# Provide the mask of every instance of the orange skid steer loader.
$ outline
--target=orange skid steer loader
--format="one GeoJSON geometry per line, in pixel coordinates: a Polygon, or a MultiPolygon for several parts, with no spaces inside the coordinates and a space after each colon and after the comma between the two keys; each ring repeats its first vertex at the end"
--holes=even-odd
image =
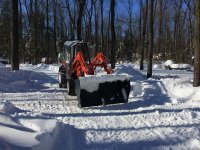
{"type": "Polygon", "coordinates": [[[60,55],[61,65],[59,69],[59,88],[68,88],[68,95],[77,95],[78,103],[78,107],[86,107],[104,105],[122,103],[128,102],[128,100],[130,89],[130,80],[128,76],[123,74],[120,75],[112,74],[114,72],[108,67],[106,59],[102,52],[97,53],[97,54],[91,62],[89,52],[88,46],[86,42],[78,41],[66,41],[64,45],[65,49],[60,55]],[[103,70],[105,72],[99,72],[103,70]]]}

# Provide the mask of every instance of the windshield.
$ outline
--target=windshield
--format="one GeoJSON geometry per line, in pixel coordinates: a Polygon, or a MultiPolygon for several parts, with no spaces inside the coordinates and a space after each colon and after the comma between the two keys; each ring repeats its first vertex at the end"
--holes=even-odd
{"type": "Polygon", "coordinates": [[[82,43],[80,44],[78,44],[76,48],[76,54],[78,52],[82,52],[85,62],[89,63],[90,62],[90,58],[89,51],[87,45],[88,44],[82,43]]]}

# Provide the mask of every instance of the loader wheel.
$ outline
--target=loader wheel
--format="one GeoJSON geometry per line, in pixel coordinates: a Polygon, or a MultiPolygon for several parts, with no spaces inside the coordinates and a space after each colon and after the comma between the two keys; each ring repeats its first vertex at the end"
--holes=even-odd
{"type": "Polygon", "coordinates": [[[76,96],[75,87],[75,79],[72,78],[68,80],[68,94],[72,96],[76,96]]]}
{"type": "Polygon", "coordinates": [[[62,72],[60,71],[58,75],[59,83],[59,88],[67,88],[67,79],[65,73],[66,72],[62,72]]]}
{"type": "Polygon", "coordinates": [[[62,88],[62,82],[61,73],[59,71],[58,75],[59,87],[60,88],[62,88]]]}
{"type": "Polygon", "coordinates": [[[62,88],[63,87],[61,83],[59,83],[59,88],[62,88]]]}

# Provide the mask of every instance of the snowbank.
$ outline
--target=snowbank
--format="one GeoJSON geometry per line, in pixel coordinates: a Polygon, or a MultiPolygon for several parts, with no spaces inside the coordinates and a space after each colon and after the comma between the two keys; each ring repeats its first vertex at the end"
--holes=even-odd
{"type": "Polygon", "coordinates": [[[163,65],[162,67],[162,64],[153,64],[153,69],[162,69],[163,65]]]}
{"type": "Polygon", "coordinates": [[[49,65],[49,68],[48,69],[54,72],[58,72],[59,70],[60,65],[59,64],[55,64],[53,65],[49,65]]]}
{"type": "Polygon", "coordinates": [[[190,79],[180,78],[164,78],[166,79],[161,79],[164,85],[167,90],[168,94],[171,98],[172,102],[176,103],[179,102],[186,102],[199,101],[200,95],[200,88],[198,87],[193,87],[192,83],[190,79]]]}
{"type": "Polygon", "coordinates": [[[11,102],[4,100],[5,101],[0,101],[0,112],[7,113],[7,114],[11,114],[23,112],[25,111],[21,110],[13,105],[11,102]]]}
{"type": "Polygon", "coordinates": [[[170,69],[182,69],[186,70],[187,69],[191,69],[191,65],[187,64],[183,64],[179,63],[180,64],[175,63],[171,60],[166,60],[168,61],[164,62],[164,66],[167,70],[167,68],[170,69]]]}
{"type": "MultiPolygon", "coordinates": [[[[11,71],[10,67],[2,67],[0,70],[1,74],[0,75],[0,92],[7,92],[28,91],[33,91],[48,88],[49,85],[45,83],[52,83],[50,84],[56,83],[58,82],[45,74],[40,72],[35,72],[31,70],[23,70],[11,71]]],[[[31,66],[24,65],[24,67],[32,68],[31,67],[31,66]]],[[[36,69],[35,67],[34,69],[36,69]]]]}
{"type": "Polygon", "coordinates": [[[164,66],[167,67],[168,67],[175,62],[171,61],[173,60],[168,60],[164,62],[164,66]]]}
{"type": "MultiPolygon", "coordinates": [[[[66,127],[61,124],[55,119],[51,119],[45,118],[41,116],[33,117],[29,116],[30,112],[28,113],[18,113],[20,112],[24,112],[24,111],[17,108],[12,104],[10,102],[4,101],[0,103],[0,148],[5,150],[9,149],[10,150],[17,150],[21,149],[25,150],[27,149],[40,150],[59,149],[63,149],[63,145],[58,145],[61,141],[66,140],[60,137],[61,134],[62,136],[66,133],[67,129],[66,127]]],[[[64,145],[65,147],[66,149],[66,145],[64,145]]]]}
{"type": "Polygon", "coordinates": [[[172,69],[191,69],[191,65],[187,64],[171,64],[170,67],[172,69]]]}
{"type": "Polygon", "coordinates": [[[42,71],[43,69],[43,71],[47,70],[55,72],[57,72],[58,74],[59,68],[60,65],[58,64],[52,64],[50,65],[42,63],[40,64],[39,64],[35,66],[34,67],[35,70],[42,71]]]}
{"type": "Polygon", "coordinates": [[[124,65],[121,65],[117,66],[117,67],[114,71],[115,74],[127,74],[131,77],[131,81],[133,81],[144,80],[145,78],[145,77],[142,73],[135,69],[130,65],[126,66],[124,65]]]}

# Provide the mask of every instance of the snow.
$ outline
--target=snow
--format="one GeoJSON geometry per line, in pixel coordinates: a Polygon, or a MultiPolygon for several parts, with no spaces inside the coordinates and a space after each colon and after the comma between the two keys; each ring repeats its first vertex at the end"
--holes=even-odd
{"type": "Polygon", "coordinates": [[[191,66],[188,64],[172,64],[169,66],[173,69],[191,69],[191,66]]]}
{"type": "MultiPolygon", "coordinates": [[[[192,68],[190,64],[184,64],[178,63],[180,64],[175,63],[171,60],[166,60],[168,61],[164,62],[164,66],[166,67],[170,67],[172,69],[191,69],[192,68]]],[[[153,68],[157,68],[159,67],[154,67],[153,65],[153,68]]]]}
{"type": "Polygon", "coordinates": [[[153,64],[153,69],[162,69],[164,67],[160,64],[153,64]]]}
{"type": "Polygon", "coordinates": [[[93,92],[98,90],[99,88],[99,83],[109,82],[120,81],[129,80],[129,78],[128,74],[103,74],[99,75],[88,75],[85,77],[81,77],[79,78],[80,82],[80,85],[81,89],[84,89],[88,91],[89,92],[93,92]]]}
{"type": "Polygon", "coordinates": [[[4,64],[0,62],[0,67],[5,67],[5,65],[4,64]]]}
{"type": "MultiPolygon", "coordinates": [[[[59,146],[57,146],[57,142],[59,142],[60,138],[60,134],[64,128],[64,127],[60,126],[60,125],[56,119],[52,119],[42,116],[38,116],[31,115],[27,112],[18,108],[17,108],[11,103],[7,101],[2,101],[0,104],[0,148],[3,149],[9,149],[16,150],[27,149],[27,150],[31,148],[35,150],[46,150],[57,147],[59,148],[59,146]]],[[[66,132],[61,133],[65,135],[66,132]]]]}
{"type": "Polygon", "coordinates": [[[1,112],[9,114],[14,114],[16,112],[21,113],[19,112],[23,112],[23,111],[16,107],[10,102],[5,100],[1,101],[0,102],[0,112],[1,112]]]}
{"type": "MultiPolygon", "coordinates": [[[[153,149],[190,149],[195,150],[200,148],[200,87],[192,87],[193,77],[193,71],[179,70],[166,70],[162,68],[163,64],[154,64],[153,77],[146,80],[146,69],[140,72],[138,64],[125,63],[117,66],[111,79],[106,75],[97,78],[102,82],[106,79],[113,80],[119,76],[123,76],[123,79],[130,78],[131,84],[131,91],[129,97],[129,102],[125,104],[112,105],[99,107],[94,107],[81,109],[77,107],[77,101],[75,96],[68,96],[66,89],[58,89],[58,64],[53,65],[39,64],[35,66],[28,64],[20,64],[20,71],[11,72],[9,67],[2,65],[0,68],[0,149],[23,150],[55,150],[74,150],[83,149],[106,150],[153,149]]],[[[83,80],[95,81],[97,76],[92,77],[92,80],[88,77],[83,80]]]]}
{"type": "Polygon", "coordinates": [[[168,60],[164,62],[164,66],[168,67],[173,64],[175,63],[171,60],[168,60]]]}

